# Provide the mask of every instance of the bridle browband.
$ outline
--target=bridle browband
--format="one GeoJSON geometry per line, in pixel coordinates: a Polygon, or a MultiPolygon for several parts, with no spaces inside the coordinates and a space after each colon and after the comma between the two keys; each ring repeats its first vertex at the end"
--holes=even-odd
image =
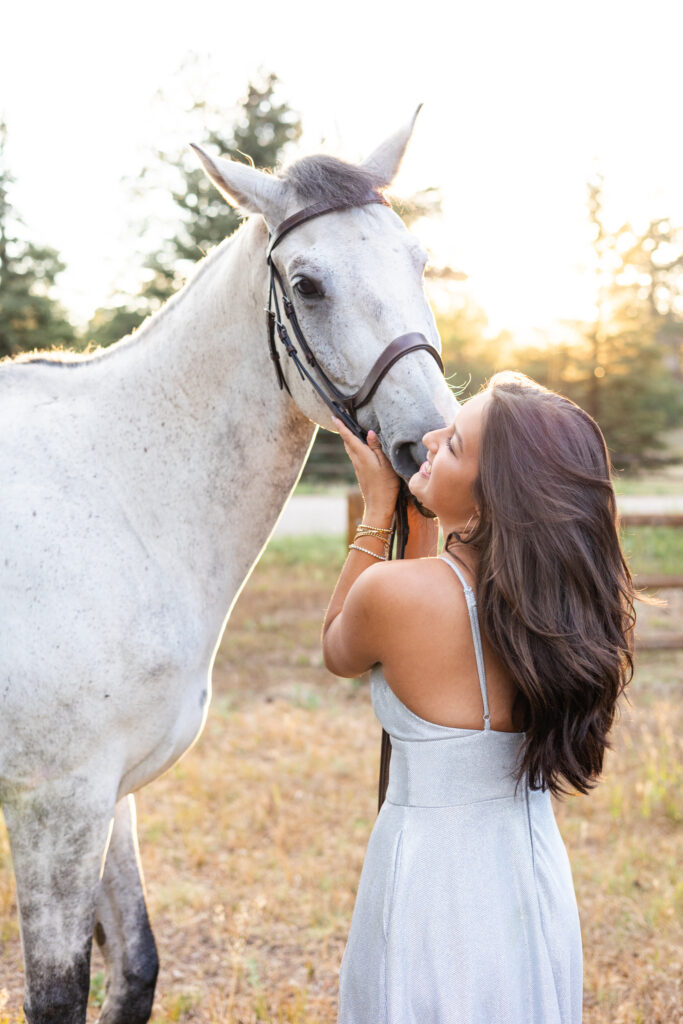
{"type": "Polygon", "coordinates": [[[268,342],[280,389],[286,389],[291,396],[291,391],[285,378],[275,340],[276,331],[288,355],[294,363],[302,379],[307,378],[328,407],[362,441],[367,436],[357,419],[357,410],[370,401],[386,373],[400,358],[414,351],[424,350],[429,352],[443,371],[443,365],[439,354],[422,333],[412,332],[396,337],[380,355],[371,368],[364,382],[354,394],[346,395],[338,389],[319,365],[301,329],[295,309],[285,290],[282,278],[272,259],[272,251],[290,231],[305,222],[328,213],[376,203],[388,206],[387,199],[373,191],[364,199],[354,203],[331,203],[322,201],[302,209],[282,222],[271,235],[267,250],[267,260],[270,270],[269,300],[267,310],[268,342]],[[279,287],[284,311],[308,365],[317,373],[320,384],[312,375],[302,361],[282,318],[277,292],[279,287]]]}

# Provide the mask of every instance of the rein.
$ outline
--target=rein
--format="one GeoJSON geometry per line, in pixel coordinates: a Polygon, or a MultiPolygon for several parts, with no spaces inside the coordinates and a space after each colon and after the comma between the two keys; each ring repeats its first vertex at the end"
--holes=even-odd
{"type": "MultiPolygon", "coordinates": [[[[282,277],[272,259],[273,250],[290,231],[308,221],[328,213],[371,204],[390,205],[379,193],[373,192],[360,202],[351,204],[344,203],[332,204],[322,201],[302,209],[279,224],[270,238],[267,250],[267,261],[270,271],[269,297],[266,311],[269,348],[280,390],[284,389],[291,395],[291,391],[285,377],[275,339],[276,333],[302,379],[307,379],[331,411],[361,440],[366,442],[367,433],[358,422],[356,411],[369,402],[389,369],[403,356],[424,349],[435,359],[443,375],[444,369],[440,355],[421,333],[411,332],[393,339],[376,360],[366,378],[357,391],[349,396],[341,392],[320,366],[303,333],[293,304],[287,294],[282,277]],[[310,370],[305,365],[292,341],[281,313],[278,289],[281,295],[284,312],[310,370]],[[311,370],[315,371],[318,380],[312,375],[311,370]]],[[[401,481],[394,518],[395,558],[403,558],[408,537],[408,521],[407,510],[410,494],[405,481],[401,481]]],[[[383,804],[388,784],[391,753],[390,737],[383,728],[382,733],[378,795],[378,811],[383,804]]]]}

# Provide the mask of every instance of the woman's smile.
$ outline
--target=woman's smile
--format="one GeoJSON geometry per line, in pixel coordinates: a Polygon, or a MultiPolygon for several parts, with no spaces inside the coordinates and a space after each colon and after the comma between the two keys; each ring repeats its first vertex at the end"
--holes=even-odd
{"type": "Polygon", "coordinates": [[[409,482],[410,489],[421,502],[442,520],[442,525],[454,529],[461,528],[471,517],[475,509],[472,487],[478,471],[478,454],[483,414],[491,396],[482,392],[462,405],[454,422],[440,429],[430,432],[422,438],[428,455],[409,482]]]}

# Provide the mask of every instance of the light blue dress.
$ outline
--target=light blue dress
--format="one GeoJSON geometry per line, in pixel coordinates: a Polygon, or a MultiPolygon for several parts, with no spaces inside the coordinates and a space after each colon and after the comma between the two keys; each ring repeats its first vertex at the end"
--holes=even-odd
{"type": "Polygon", "coordinates": [[[491,730],[486,683],[474,592],[453,562],[442,556],[462,581],[469,610],[484,711],[483,730],[451,728],[431,723],[413,714],[389,688],[378,665],[371,674],[371,697],[375,713],[391,737],[392,749],[388,795],[371,833],[340,976],[339,1024],[580,1024],[582,1013],[582,950],[579,918],[568,857],[555,820],[549,792],[532,791],[522,781],[515,794],[514,769],[525,735],[491,730]]]}

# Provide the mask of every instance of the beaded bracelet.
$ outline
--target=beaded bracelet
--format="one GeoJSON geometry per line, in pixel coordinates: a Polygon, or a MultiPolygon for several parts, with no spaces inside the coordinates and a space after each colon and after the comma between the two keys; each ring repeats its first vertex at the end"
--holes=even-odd
{"type": "Polygon", "coordinates": [[[354,549],[365,553],[369,555],[378,560],[385,561],[387,560],[387,555],[381,555],[377,554],[366,548],[353,543],[349,545],[349,550],[354,549]]]}
{"type": "MultiPolygon", "coordinates": [[[[391,547],[389,542],[377,537],[373,535],[370,539],[381,540],[383,545],[383,550],[385,558],[389,557],[391,547]]],[[[353,543],[356,543],[360,540],[366,535],[359,534],[357,533],[353,539],[353,543]]]]}
{"type": "Polygon", "coordinates": [[[354,537],[354,543],[363,538],[364,537],[372,538],[383,542],[384,554],[388,557],[391,547],[391,541],[390,537],[386,537],[374,530],[374,528],[365,527],[365,528],[359,526],[354,537]]]}

